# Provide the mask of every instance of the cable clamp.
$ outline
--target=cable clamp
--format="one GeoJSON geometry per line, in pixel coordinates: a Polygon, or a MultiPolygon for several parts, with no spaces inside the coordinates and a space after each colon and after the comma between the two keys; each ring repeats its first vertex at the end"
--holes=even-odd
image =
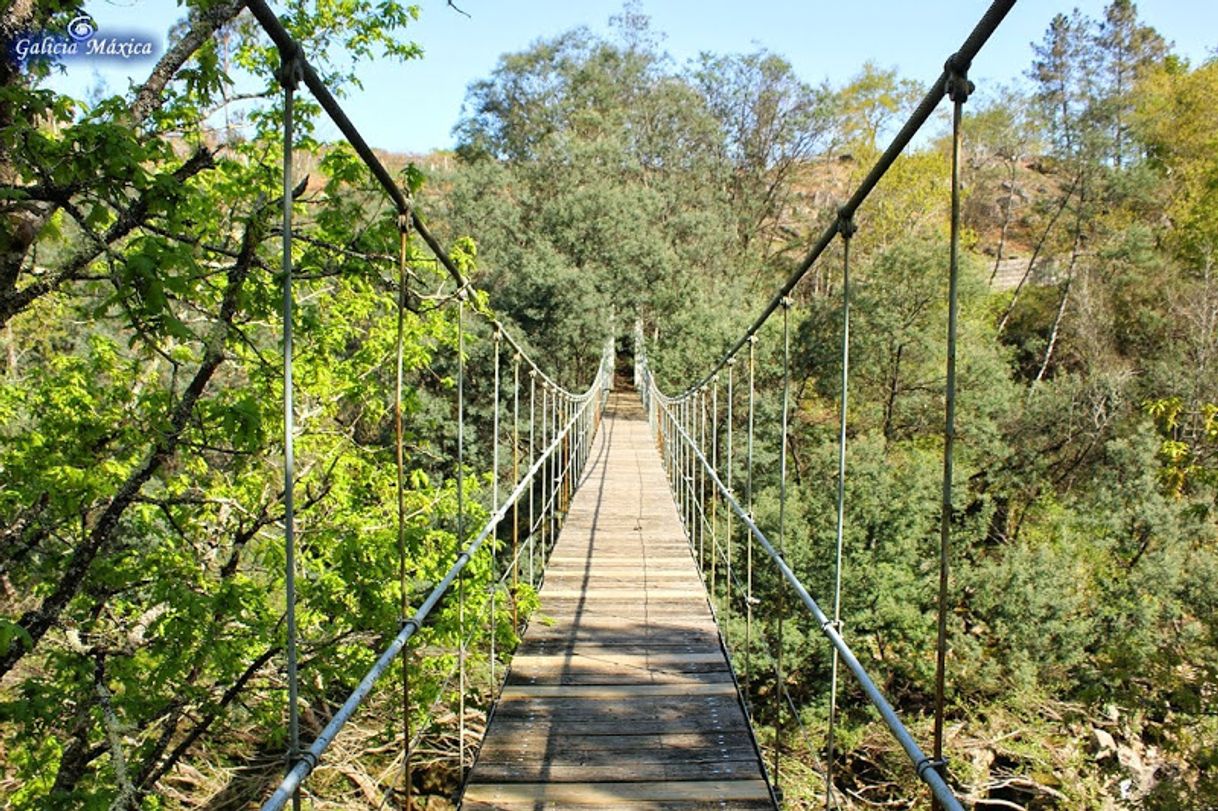
{"type": "Polygon", "coordinates": [[[296,90],[304,75],[304,65],[299,46],[294,40],[290,40],[288,47],[280,49],[281,64],[275,75],[280,85],[286,89],[296,90]]]}
{"type": "Polygon", "coordinates": [[[846,211],[845,207],[838,209],[837,224],[837,229],[839,234],[845,239],[850,239],[857,231],[857,225],[853,218],[853,214],[846,211]]]}
{"type": "Polygon", "coordinates": [[[783,307],[789,309],[793,306],[793,301],[792,297],[788,295],[783,297],[781,302],[783,307]]]}
{"type": "Polygon", "coordinates": [[[962,105],[975,90],[975,84],[968,79],[968,71],[971,65],[969,61],[961,59],[959,53],[955,53],[945,62],[944,69],[948,75],[946,87],[947,94],[952,101],[962,105]]]}
{"type": "Polygon", "coordinates": [[[293,768],[299,763],[303,762],[307,764],[309,774],[316,769],[319,764],[319,758],[308,750],[298,752],[293,756],[289,754],[289,760],[293,768]]]}
{"type": "Polygon", "coordinates": [[[919,778],[925,781],[925,772],[929,770],[933,770],[939,773],[941,777],[944,776],[948,763],[945,758],[935,758],[926,756],[916,764],[916,772],[919,778]]]}

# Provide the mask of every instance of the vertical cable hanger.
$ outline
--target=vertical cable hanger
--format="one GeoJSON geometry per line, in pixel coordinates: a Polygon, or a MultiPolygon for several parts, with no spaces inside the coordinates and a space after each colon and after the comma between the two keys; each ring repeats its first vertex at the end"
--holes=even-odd
{"type": "MultiPolygon", "coordinates": [[[[520,364],[521,358],[520,353],[516,352],[513,359],[513,476],[514,487],[520,483],[520,364]]],[[[519,629],[518,607],[519,565],[519,499],[513,504],[511,592],[512,596],[512,620],[514,633],[519,629]]]]}
{"type": "MultiPolygon", "coordinates": [[[[493,400],[492,477],[492,514],[497,513],[499,504],[499,444],[500,422],[500,360],[502,333],[497,321],[493,329],[493,363],[494,367],[493,400]]],[[[498,532],[490,540],[491,565],[489,634],[490,676],[493,691],[496,685],[496,601],[498,585],[498,532]]]]}
{"type": "MultiPolygon", "coordinates": [[[[946,63],[945,70],[949,75],[946,92],[953,103],[953,133],[951,167],[951,210],[946,379],[943,475],[940,532],[938,615],[936,659],[933,765],[946,780],[946,764],[943,748],[945,717],[945,687],[949,570],[949,553],[953,504],[952,490],[956,400],[960,210],[960,156],[962,141],[962,108],[975,86],[967,78],[969,62],[956,53],[946,63]]],[[[936,797],[933,805],[938,809],[941,805],[936,797]]]]}
{"type": "MultiPolygon", "coordinates": [[[[294,92],[303,74],[298,52],[294,47],[289,51],[281,51],[281,64],[278,78],[284,89],[284,111],[282,231],[282,270],[284,430],[284,493],[285,597],[289,731],[287,766],[290,771],[300,757],[299,689],[296,610],[295,513],[294,504],[294,418],[292,256],[293,193],[294,92]]],[[[298,788],[293,791],[292,800],[294,811],[300,810],[300,793],[298,788]]]]}
{"type": "MultiPolygon", "coordinates": [[[[787,463],[788,449],[790,369],[789,314],[792,302],[790,297],[784,297],[782,302],[783,322],[783,379],[781,415],[780,488],[778,537],[778,550],[781,557],[786,557],[786,541],[785,522],[787,491],[787,463]]],[[[785,676],[783,668],[785,589],[780,588],[778,602],[775,708],[775,744],[773,760],[773,775],[775,790],[781,797],[780,780],[780,767],[783,736],[782,713],[782,698],[785,687],[785,676]]]]}
{"type": "MultiPolygon", "coordinates": [[[[465,376],[464,315],[466,293],[463,287],[458,293],[458,316],[457,323],[458,353],[457,401],[458,411],[457,455],[456,493],[457,497],[457,541],[456,550],[459,555],[465,541],[464,477],[464,380],[465,376]]],[[[465,572],[463,568],[457,580],[459,604],[458,666],[459,674],[459,738],[458,742],[460,775],[463,783],[465,774],[465,706],[466,702],[465,599],[465,572]]]]}
{"type": "MultiPolygon", "coordinates": [[[[748,342],[748,399],[747,432],[746,497],[748,517],[754,519],[753,485],[754,481],[755,382],[755,353],[756,335],[750,335],[748,342]]],[[[751,636],[753,608],[753,532],[746,532],[746,607],[745,670],[744,674],[746,701],[746,709],[751,713],[751,670],[750,666],[751,652],[751,636]]]]}
{"type": "MultiPolygon", "coordinates": [[[[710,521],[712,553],[711,558],[711,577],[710,586],[711,604],[715,605],[719,551],[718,545],[717,510],[717,500],[715,491],[712,485],[710,492],[710,521]]],[[[719,379],[717,374],[712,377],[711,394],[710,456],[712,469],[718,470],[718,389],[719,379]]]]}
{"type": "MultiPolygon", "coordinates": [[[[699,542],[698,546],[703,568],[703,580],[706,576],[706,485],[705,468],[701,465],[695,465],[698,483],[696,500],[698,505],[697,525],[699,542]]],[[[698,439],[697,450],[705,458],[707,454],[707,395],[706,386],[702,386],[699,391],[697,412],[698,426],[698,439]]]]}
{"type": "MultiPolygon", "coordinates": [[[[405,316],[407,301],[407,252],[409,236],[409,216],[399,216],[398,285],[396,314],[394,418],[395,436],[398,571],[400,596],[399,609],[399,632],[406,626],[409,615],[409,599],[405,518],[405,492],[403,402],[405,316]]],[[[404,647],[401,665],[401,707],[403,719],[403,780],[404,808],[409,809],[411,800],[411,742],[409,664],[409,649],[404,647]]]]}
{"type": "MultiPolygon", "coordinates": [[[[530,388],[529,401],[530,416],[528,438],[528,456],[530,470],[535,463],[536,389],[536,369],[531,367],[529,371],[530,388]]],[[[530,484],[529,493],[529,514],[528,531],[529,557],[528,580],[531,588],[535,586],[534,573],[535,495],[536,485],[535,480],[530,484]]]]}
{"type": "MultiPolygon", "coordinates": [[[[835,550],[833,625],[840,635],[841,626],[842,563],[844,528],[849,365],[851,288],[850,283],[850,241],[857,229],[852,217],[839,214],[839,229],[843,242],[842,313],[840,396],[835,550]]],[[[826,810],[833,806],[833,776],[839,657],[837,649],[833,647],[832,654],[830,692],[830,711],[828,724],[825,799],[826,810]]]]}
{"type": "MultiPolygon", "coordinates": [[[[733,356],[727,363],[726,439],[727,487],[730,494],[733,487],[733,450],[734,368],[736,360],[733,356]]],[[[733,514],[731,509],[725,509],[726,525],[726,563],[727,593],[724,638],[730,649],[730,635],[732,600],[732,591],[734,583],[733,570],[733,514]]]]}

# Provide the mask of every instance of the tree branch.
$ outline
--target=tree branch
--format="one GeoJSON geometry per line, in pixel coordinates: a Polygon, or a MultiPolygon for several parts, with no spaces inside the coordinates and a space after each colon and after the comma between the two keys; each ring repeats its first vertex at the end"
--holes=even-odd
{"type": "Polygon", "coordinates": [[[193,410],[211,379],[225,358],[224,347],[241,299],[241,293],[266,226],[263,220],[270,208],[264,202],[256,207],[247,224],[243,239],[241,255],[227,273],[227,285],[216,325],[209,337],[202,362],[170,416],[168,429],[153,447],[144,464],[131,474],[108,503],[85,540],[76,547],[56,587],[37,608],[26,612],[19,622],[33,641],[28,645],[13,645],[0,660],[0,678],[38,644],[79,590],[93,561],[113,540],[123,515],[139,494],[142,488],[175,452],[189,423],[193,410]]]}

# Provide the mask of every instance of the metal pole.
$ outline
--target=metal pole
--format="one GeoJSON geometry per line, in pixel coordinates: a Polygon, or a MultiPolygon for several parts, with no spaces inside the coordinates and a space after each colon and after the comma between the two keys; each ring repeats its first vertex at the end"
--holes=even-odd
{"type": "MultiPolygon", "coordinates": [[[[835,629],[840,633],[842,566],[844,526],[846,459],[850,333],[850,286],[849,263],[851,238],[855,232],[855,225],[852,219],[844,218],[838,223],[843,242],[842,321],[840,395],[838,450],[837,503],[833,620],[835,629]]],[[[830,692],[830,708],[827,739],[827,754],[825,800],[826,809],[831,808],[833,803],[833,776],[839,657],[835,648],[832,654],[830,692]]]]}
{"type": "MultiPolygon", "coordinates": [[[[702,575],[705,581],[706,573],[706,475],[702,468],[698,468],[698,554],[702,562],[702,575]]],[[[704,385],[698,392],[698,451],[706,456],[706,388],[704,385]]]]}
{"type": "MultiPolygon", "coordinates": [[[[530,468],[536,461],[535,456],[536,396],[536,369],[531,367],[529,371],[530,386],[529,403],[530,417],[528,443],[528,456],[530,463],[530,468]]],[[[529,556],[528,579],[530,587],[534,588],[534,562],[535,506],[535,493],[536,485],[534,481],[529,490],[529,515],[528,532],[529,556]]]]}
{"type": "MultiPolygon", "coordinates": [[[[513,392],[513,479],[514,485],[519,484],[520,475],[519,470],[520,442],[519,430],[520,408],[520,354],[516,353],[514,357],[513,392]]],[[[512,616],[514,633],[519,627],[519,621],[517,604],[519,575],[519,503],[513,503],[512,555],[512,616]]]]}
{"type": "Polygon", "coordinates": [[[962,135],[961,122],[963,105],[973,88],[967,77],[968,63],[959,61],[955,56],[949,59],[945,69],[951,76],[948,86],[948,93],[953,102],[953,128],[950,257],[948,309],[945,427],[941,517],[937,644],[936,653],[934,747],[935,768],[942,774],[946,771],[943,748],[945,713],[945,687],[949,569],[948,559],[951,533],[953,461],[955,433],[957,329],[958,325],[958,283],[960,208],[960,158],[962,135]]]}
{"type": "MultiPolygon", "coordinates": [[[[399,219],[399,284],[397,300],[396,367],[394,406],[397,513],[397,542],[400,596],[399,609],[399,631],[405,626],[409,611],[409,593],[407,575],[406,525],[403,417],[402,405],[404,378],[404,335],[407,292],[407,256],[409,220],[406,216],[399,219]]],[[[402,661],[401,696],[403,720],[403,787],[405,796],[404,807],[409,809],[411,793],[410,738],[410,702],[408,660],[404,655],[402,661]]]]}
{"type": "MultiPolygon", "coordinates": [[[[457,495],[457,520],[458,524],[457,547],[459,551],[465,539],[464,510],[464,381],[465,372],[464,349],[464,330],[463,326],[465,294],[463,289],[459,294],[457,330],[458,334],[458,371],[457,388],[458,410],[458,451],[456,485],[457,495]]],[[[459,769],[463,781],[465,772],[465,703],[466,681],[465,654],[465,608],[464,569],[457,581],[459,604],[458,668],[459,672],[459,769]]]]}
{"type": "MultiPolygon", "coordinates": [[[[560,477],[558,448],[550,451],[550,472],[551,476],[549,501],[550,507],[550,533],[543,551],[543,561],[548,555],[548,550],[553,548],[558,533],[558,493],[560,477]]],[[[550,421],[550,436],[555,439],[559,436],[558,427],[559,389],[555,387],[551,398],[550,421]]]]}
{"type": "MultiPolygon", "coordinates": [[[[713,488],[710,494],[710,524],[712,544],[711,585],[710,593],[712,606],[715,604],[718,563],[717,500],[713,488]]],[[[712,378],[711,407],[711,451],[712,467],[717,470],[719,465],[718,450],[718,374],[712,378]]]]}
{"type": "MultiPolygon", "coordinates": [[[[542,485],[539,524],[539,532],[541,536],[541,547],[543,552],[548,541],[549,523],[549,499],[551,475],[551,460],[549,456],[543,453],[542,458],[542,485]]],[[[541,387],[542,393],[541,416],[541,444],[543,448],[547,447],[549,432],[549,386],[544,380],[541,387]]]]}
{"type": "MultiPolygon", "coordinates": [[[[778,548],[780,556],[785,557],[785,522],[787,483],[787,452],[789,423],[790,356],[789,337],[789,314],[791,302],[789,296],[782,301],[783,323],[783,382],[782,397],[780,471],[780,501],[778,535],[778,548]]],[[[776,793],[780,791],[780,764],[783,739],[782,710],[782,696],[785,685],[783,662],[785,600],[780,595],[777,622],[776,691],[775,740],[773,776],[776,793]]]]}
{"type": "MultiPolygon", "coordinates": [[[[298,662],[296,610],[296,580],[294,506],[294,420],[292,260],[294,91],[299,78],[299,60],[294,52],[282,58],[280,81],[284,88],[284,115],[282,233],[283,384],[284,392],[284,504],[286,629],[289,730],[288,769],[292,768],[300,754],[298,662]]],[[[299,811],[300,797],[298,789],[292,796],[293,807],[299,811]]]]}
{"type": "MultiPolygon", "coordinates": [[[[493,332],[493,363],[494,367],[493,382],[492,499],[492,513],[498,511],[500,482],[499,469],[500,399],[500,375],[501,329],[496,322],[493,332]]],[[[491,563],[489,637],[489,665],[492,688],[496,685],[496,632],[497,622],[496,607],[499,578],[498,574],[497,537],[493,537],[490,545],[491,563]]]]}
{"type": "MultiPolygon", "coordinates": [[[[728,384],[726,411],[726,423],[727,487],[730,493],[733,485],[733,444],[734,372],[735,358],[731,358],[727,364],[728,384]]],[[[727,579],[726,620],[724,626],[724,642],[730,647],[730,630],[732,599],[732,589],[734,584],[733,571],[733,531],[731,510],[725,512],[726,524],[726,571],[727,579]]]]}
{"type": "MultiPolygon", "coordinates": [[[[755,352],[756,336],[751,336],[748,342],[748,394],[746,496],[748,515],[753,517],[754,443],[755,419],[755,352]]],[[[746,708],[751,713],[751,632],[753,612],[753,542],[751,534],[746,534],[746,627],[744,680],[745,684],[746,708]]]]}

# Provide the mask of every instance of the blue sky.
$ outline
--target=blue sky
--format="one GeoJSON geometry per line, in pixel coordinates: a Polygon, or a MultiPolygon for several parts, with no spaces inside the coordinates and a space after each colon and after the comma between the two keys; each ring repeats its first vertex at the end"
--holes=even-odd
{"type": "MultiPolygon", "coordinates": [[[[764,48],[787,58],[805,81],[842,84],[869,59],[924,83],[936,77],[943,63],[988,6],[988,0],[855,0],[851,2],[756,0],[643,0],[642,11],[651,17],[653,29],[663,35],[663,46],[679,64],[701,52],[738,53],[764,48]]],[[[424,58],[403,64],[368,65],[364,69],[364,91],[353,93],[343,104],[371,145],[396,151],[420,153],[452,145],[451,130],[459,116],[467,85],[490,74],[501,54],[525,49],[533,42],[584,24],[596,32],[607,32],[609,17],[622,9],[622,0],[456,0],[468,18],[437,0],[422,3],[421,19],[405,33],[424,48],[424,58]]],[[[1090,16],[1100,16],[1105,0],[1083,0],[1069,5],[1042,0],[1020,0],[976,61],[971,74],[982,94],[1019,77],[1031,62],[1030,42],[1040,40],[1052,15],[1077,6],[1090,16]]],[[[1174,43],[1177,51],[1196,63],[1213,53],[1218,43],[1218,4],[1211,0],[1143,0],[1137,4],[1141,18],[1174,43]]],[[[84,5],[100,26],[163,33],[182,13],[173,0],[92,0],[84,5]]],[[[58,88],[82,98],[100,79],[114,92],[127,86],[124,70],[76,62],[55,82],[58,88]]],[[[336,136],[336,129],[324,127],[317,133],[324,138],[336,136]]]]}

